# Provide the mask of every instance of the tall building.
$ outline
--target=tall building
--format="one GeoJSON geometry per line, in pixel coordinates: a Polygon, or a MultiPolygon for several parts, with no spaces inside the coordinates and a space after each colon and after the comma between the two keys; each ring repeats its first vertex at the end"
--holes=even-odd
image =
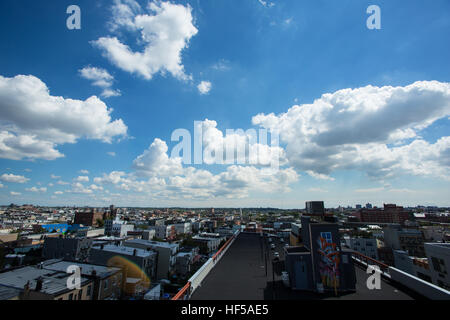
{"type": "Polygon", "coordinates": [[[308,215],[321,215],[321,216],[325,215],[325,211],[324,202],[322,201],[307,201],[306,204],[306,211],[308,215]]]}
{"type": "Polygon", "coordinates": [[[49,237],[45,239],[42,254],[45,259],[58,259],[62,258],[71,261],[85,261],[88,259],[91,248],[93,243],[93,239],[83,238],[51,238],[49,237]]]}
{"type": "Polygon", "coordinates": [[[361,209],[355,213],[355,215],[359,221],[363,222],[380,223],[389,223],[404,224],[409,218],[409,213],[405,211],[403,207],[392,204],[385,204],[383,209],[379,208],[369,209],[361,209]]]}
{"type": "Polygon", "coordinates": [[[104,217],[104,213],[96,211],[95,209],[91,209],[90,211],[79,211],[75,213],[74,224],[81,224],[87,226],[98,226],[97,220],[104,220],[105,216],[104,217]]]}
{"type": "Polygon", "coordinates": [[[394,250],[402,250],[408,252],[409,255],[417,257],[425,257],[424,240],[422,232],[416,229],[402,229],[400,225],[391,225],[383,229],[384,239],[385,246],[386,246],[394,250]]]}
{"type": "Polygon", "coordinates": [[[337,223],[319,223],[314,221],[309,217],[302,216],[301,221],[301,230],[303,243],[303,247],[288,247],[284,248],[285,254],[285,263],[286,269],[289,274],[290,285],[293,290],[330,291],[335,293],[356,290],[356,276],[352,258],[352,251],[341,249],[341,243],[337,223]]]}

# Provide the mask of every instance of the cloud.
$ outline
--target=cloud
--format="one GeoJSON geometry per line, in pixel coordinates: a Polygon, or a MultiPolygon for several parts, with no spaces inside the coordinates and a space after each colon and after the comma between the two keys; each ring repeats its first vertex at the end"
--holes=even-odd
{"type": "Polygon", "coordinates": [[[419,133],[440,118],[447,118],[450,113],[450,84],[436,81],[420,81],[404,87],[378,87],[370,86],[354,89],[345,89],[323,95],[311,104],[295,105],[285,113],[279,115],[271,114],[259,114],[253,118],[253,124],[279,131],[281,143],[286,145],[286,155],[289,163],[299,171],[306,171],[310,174],[327,175],[338,170],[359,170],[376,179],[382,179],[402,174],[426,175],[450,178],[449,166],[450,162],[450,137],[442,137],[434,143],[423,140],[419,133]]]}
{"type": "Polygon", "coordinates": [[[46,187],[36,188],[38,187],[33,187],[31,188],[26,188],[25,190],[30,192],[39,193],[43,193],[47,192],[47,188],[46,187]]]}
{"type": "Polygon", "coordinates": [[[181,80],[191,80],[191,76],[186,75],[182,61],[182,51],[187,48],[190,39],[199,32],[193,24],[192,10],[189,5],[185,6],[168,2],[150,2],[148,6],[150,13],[146,15],[136,1],[122,1],[116,0],[112,9],[113,16],[111,24],[113,30],[124,28],[131,31],[140,31],[140,41],[146,47],[140,52],[135,52],[127,45],[122,43],[117,37],[102,37],[91,43],[102,51],[104,56],[115,66],[127,72],[137,74],[147,80],[151,80],[154,75],[159,73],[163,75],[169,73],[174,77],[181,80]]]}
{"type": "Polygon", "coordinates": [[[0,178],[1,181],[12,183],[18,183],[22,184],[27,182],[31,179],[29,179],[23,176],[11,174],[3,174],[0,178]]]}
{"type": "Polygon", "coordinates": [[[67,185],[70,183],[60,180],[56,183],[59,185],[67,185]]]}
{"type": "Polygon", "coordinates": [[[107,143],[111,143],[115,137],[127,135],[127,127],[121,119],[113,121],[110,115],[112,111],[99,99],[94,96],[84,101],[54,96],[51,96],[45,83],[33,76],[18,75],[12,78],[7,78],[0,76],[0,117],[3,121],[0,125],[0,158],[16,160],[29,159],[37,159],[52,160],[65,156],[56,149],[57,145],[68,143],[75,143],[81,138],[97,140],[107,143]]]}
{"type": "Polygon", "coordinates": [[[168,148],[166,142],[160,139],[155,139],[148,149],[134,160],[133,165],[134,172],[128,173],[119,171],[115,171],[94,179],[95,184],[111,184],[121,190],[143,193],[159,199],[179,198],[194,199],[227,198],[247,198],[251,192],[261,192],[265,193],[276,192],[289,192],[289,184],[298,180],[298,175],[292,168],[282,169],[275,172],[267,168],[259,168],[252,166],[230,165],[222,172],[215,174],[207,170],[198,169],[189,166],[183,167],[181,158],[171,158],[168,154],[168,148]]]}
{"type": "Polygon", "coordinates": [[[139,174],[150,177],[153,176],[168,176],[180,174],[184,171],[183,170],[181,158],[169,158],[167,153],[168,147],[166,143],[160,139],[155,139],[148,149],[144,151],[144,153],[136,158],[133,162],[133,167],[139,174]]]}
{"type": "Polygon", "coordinates": [[[4,188],[4,186],[1,182],[0,184],[0,189],[3,188],[4,188]]]}
{"type": "Polygon", "coordinates": [[[78,172],[85,175],[89,174],[89,172],[90,171],[86,170],[83,169],[78,172]]]}
{"type": "Polygon", "coordinates": [[[226,71],[230,69],[229,63],[230,62],[224,59],[221,59],[216,63],[212,65],[212,69],[219,71],[226,71]]]}
{"type": "Polygon", "coordinates": [[[200,94],[205,95],[209,93],[210,91],[212,86],[211,82],[207,81],[201,81],[197,87],[200,93],[200,94]]]}
{"type": "Polygon", "coordinates": [[[267,8],[270,8],[275,6],[275,3],[261,0],[258,0],[258,2],[262,5],[267,8]]]}
{"type": "Polygon", "coordinates": [[[79,182],[77,182],[72,184],[72,189],[70,190],[68,190],[68,192],[78,194],[92,194],[93,192],[89,187],[85,187],[84,185],[79,182]]]}
{"type": "Polygon", "coordinates": [[[62,191],[55,191],[54,194],[57,195],[61,195],[65,193],[62,191]]]}
{"type": "Polygon", "coordinates": [[[50,177],[52,178],[50,179],[60,179],[61,177],[62,176],[57,176],[53,174],[52,173],[50,177]]]}
{"type": "Polygon", "coordinates": [[[20,192],[16,192],[12,191],[11,190],[10,195],[15,196],[19,196],[22,194],[20,192]]]}
{"type": "Polygon", "coordinates": [[[108,155],[114,157],[116,156],[116,153],[114,152],[107,152],[108,155]]]}
{"type": "MultiPolygon", "coordinates": [[[[269,137],[267,137],[267,144],[258,143],[258,131],[250,129],[244,132],[243,130],[227,130],[225,134],[217,128],[217,121],[207,119],[198,123],[197,131],[202,132],[203,142],[203,161],[207,164],[221,164],[221,162],[227,164],[247,164],[259,166],[267,166],[278,163],[281,166],[287,165],[287,161],[283,149],[276,145],[270,145],[269,137]],[[222,157],[218,156],[222,153],[222,157]]],[[[263,137],[263,133],[259,132],[259,142],[263,137]]]]}
{"type": "Polygon", "coordinates": [[[77,176],[79,177],[75,178],[75,181],[80,182],[89,182],[89,177],[87,176],[77,176]]]}
{"type": "Polygon", "coordinates": [[[111,89],[114,81],[114,76],[110,75],[108,71],[104,69],[88,66],[90,67],[85,67],[79,71],[80,75],[84,78],[92,81],[92,85],[102,88],[103,92],[101,94],[102,97],[107,98],[115,96],[120,96],[121,94],[119,90],[115,90],[111,89]]]}
{"type": "Polygon", "coordinates": [[[306,173],[312,177],[316,179],[323,180],[325,180],[334,181],[335,179],[329,176],[324,174],[320,174],[310,170],[309,169],[306,173]]]}

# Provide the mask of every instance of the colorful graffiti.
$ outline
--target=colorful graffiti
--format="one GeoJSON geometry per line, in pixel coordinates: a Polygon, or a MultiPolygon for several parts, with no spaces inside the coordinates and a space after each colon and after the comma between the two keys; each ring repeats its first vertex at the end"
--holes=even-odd
{"type": "Polygon", "coordinates": [[[323,286],[329,288],[334,288],[336,295],[337,293],[337,289],[340,285],[340,274],[339,269],[340,259],[340,255],[336,244],[332,242],[331,233],[327,232],[323,232],[319,238],[318,241],[319,246],[318,251],[320,255],[319,258],[319,271],[321,278],[323,286]]]}

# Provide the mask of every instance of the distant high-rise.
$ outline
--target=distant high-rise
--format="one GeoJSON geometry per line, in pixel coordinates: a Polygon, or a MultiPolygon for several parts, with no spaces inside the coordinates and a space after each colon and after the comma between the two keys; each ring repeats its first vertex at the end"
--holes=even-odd
{"type": "Polygon", "coordinates": [[[366,210],[367,209],[372,209],[372,204],[368,203],[365,205],[366,210]]]}
{"type": "Polygon", "coordinates": [[[322,201],[307,201],[306,204],[306,208],[307,214],[314,215],[324,215],[325,213],[324,202],[322,201]]]}

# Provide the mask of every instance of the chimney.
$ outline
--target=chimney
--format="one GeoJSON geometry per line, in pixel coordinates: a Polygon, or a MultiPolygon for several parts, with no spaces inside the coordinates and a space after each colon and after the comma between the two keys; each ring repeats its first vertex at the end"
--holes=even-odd
{"type": "Polygon", "coordinates": [[[40,276],[36,281],[36,284],[35,291],[40,292],[42,289],[43,284],[43,280],[40,276]]]}

